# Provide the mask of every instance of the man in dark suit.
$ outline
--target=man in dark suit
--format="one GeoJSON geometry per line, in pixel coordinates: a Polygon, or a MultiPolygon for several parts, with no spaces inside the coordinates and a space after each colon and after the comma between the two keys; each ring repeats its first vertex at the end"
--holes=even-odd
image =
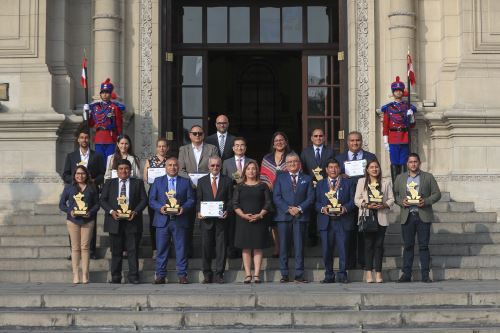
{"type": "Polygon", "coordinates": [[[149,204],[155,213],[153,225],[156,229],[156,242],[157,252],[154,284],[165,284],[167,272],[166,270],[170,248],[172,238],[175,248],[177,273],[180,284],[188,284],[187,274],[188,264],[186,252],[186,245],[187,231],[191,223],[190,218],[190,213],[193,209],[195,204],[195,197],[193,188],[189,179],[178,176],[179,167],[177,158],[171,157],[166,160],[166,175],[161,177],[156,178],[150,191],[149,204]],[[167,192],[170,192],[179,208],[178,213],[168,213],[166,203],[172,204],[167,196],[167,192]]]}
{"type": "Polygon", "coordinates": [[[216,119],[216,124],[217,132],[211,135],[206,138],[205,142],[213,145],[218,148],[218,154],[223,161],[232,157],[233,153],[232,149],[234,140],[234,136],[227,132],[228,131],[229,123],[227,116],[223,115],[219,115],[216,119]]]}
{"type": "Polygon", "coordinates": [[[334,159],[327,162],[326,172],[328,176],[319,182],[316,187],[316,194],[315,207],[318,214],[317,220],[322,246],[322,253],[325,270],[325,277],[322,283],[331,283],[335,282],[335,275],[333,271],[333,252],[335,245],[339,255],[339,270],[337,274],[337,281],[343,283],[348,283],[346,261],[346,246],[347,236],[353,227],[352,221],[355,207],[354,199],[355,195],[355,186],[351,180],[340,176],[340,167],[339,162],[334,159]],[[340,212],[336,213],[328,213],[328,206],[332,204],[325,194],[331,191],[334,192],[340,206],[340,212]]]}
{"type": "MultiPolygon", "coordinates": [[[[90,135],[88,127],[84,126],[80,126],[76,133],[76,138],[79,148],[73,152],[67,154],[62,175],[63,180],[66,185],[72,184],[73,180],[73,175],[77,166],[80,165],[84,165],[89,171],[91,178],[98,190],[103,183],[105,171],[103,157],[101,154],[90,149],[89,140],[90,142],[90,135]]],[[[93,230],[93,236],[90,243],[90,247],[89,251],[91,259],[96,259],[96,242],[97,220],[93,230]]],[[[70,255],[67,259],[71,259],[70,255]]],[[[70,241],[70,248],[71,246],[71,239],[70,241]]]]}
{"type": "Polygon", "coordinates": [[[231,205],[233,185],[231,178],[222,175],[220,171],[222,164],[221,157],[215,156],[209,158],[209,175],[202,177],[199,181],[197,188],[197,216],[200,221],[202,240],[202,257],[204,278],[203,283],[213,283],[213,274],[211,266],[214,250],[215,248],[216,268],[215,282],[224,283],[224,275],[226,260],[226,235],[228,211],[230,210],[231,205]],[[222,217],[209,217],[201,215],[201,202],[216,201],[223,202],[222,217]]]}
{"type": "Polygon", "coordinates": [[[288,257],[288,251],[293,239],[295,259],[295,282],[307,283],[308,282],[304,277],[304,257],[303,253],[304,245],[304,234],[309,218],[310,209],[314,203],[314,193],[311,177],[301,172],[300,171],[300,161],[299,156],[295,153],[289,153],[286,158],[287,172],[278,174],[273,187],[273,201],[276,207],[276,214],[274,219],[277,223],[280,247],[280,270],[282,276],[280,282],[284,283],[289,282],[288,257]]]}
{"type": "MultiPolygon", "coordinates": [[[[243,168],[246,164],[254,160],[246,156],[247,143],[245,138],[241,137],[235,137],[232,149],[234,153],[234,156],[224,161],[223,160],[222,174],[232,179],[235,186],[240,181],[243,168]]],[[[227,231],[227,254],[229,258],[241,258],[241,250],[234,247],[235,223],[235,216],[233,212],[229,212],[226,229],[227,231]]]]}
{"type": "MultiPolygon", "coordinates": [[[[348,134],[347,139],[348,150],[347,151],[336,156],[335,159],[340,163],[341,173],[346,175],[345,164],[346,162],[357,161],[362,161],[367,162],[378,158],[372,153],[362,149],[363,143],[362,133],[355,131],[353,131],[348,134]]],[[[355,269],[358,263],[363,268],[365,263],[364,256],[364,245],[363,234],[358,232],[357,228],[353,227],[348,237],[348,241],[346,244],[347,258],[347,265],[348,269],[355,269]]],[[[349,175],[354,184],[355,188],[358,180],[365,175],[349,175]]],[[[357,226],[358,213],[358,209],[356,206],[352,222],[353,226],[357,226]]]]}
{"type": "MultiPolygon", "coordinates": [[[[313,170],[320,168],[322,177],[326,176],[324,169],[328,160],[333,159],[334,155],[333,149],[325,145],[326,139],[323,129],[319,128],[315,128],[312,132],[310,137],[312,144],[304,149],[301,154],[302,171],[311,176],[315,185],[319,180],[315,178],[313,170]]],[[[313,209],[310,215],[310,221],[308,225],[308,236],[310,244],[313,246],[317,244],[316,214],[313,209]]]]}
{"type": "Polygon", "coordinates": [[[400,216],[402,235],[404,243],[403,262],[403,273],[397,282],[411,282],[414,255],[415,233],[418,237],[421,270],[421,276],[422,282],[428,283],[432,282],[429,275],[430,271],[430,256],[429,249],[430,231],[433,219],[433,212],[432,205],[440,200],[441,194],[439,187],[433,175],[420,169],[420,158],[418,154],[414,153],[410,153],[408,157],[407,166],[408,172],[402,173],[398,175],[394,184],[394,190],[395,202],[401,207],[400,216]],[[408,196],[413,196],[409,188],[413,189],[419,197],[417,204],[411,204],[408,200],[408,196]]]}
{"type": "Polygon", "coordinates": [[[142,213],[148,202],[146,191],[142,180],[130,177],[131,171],[131,164],[128,160],[124,159],[118,163],[117,170],[118,178],[112,179],[105,183],[102,191],[101,200],[101,206],[106,213],[104,225],[104,231],[109,232],[111,243],[112,260],[111,263],[111,283],[121,283],[122,275],[122,269],[123,251],[126,249],[128,253],[128,279],[130,283],[135,284],[139,283],[137,240],[138,235],[142,233],[143,214],[142,213]],[[118,210],[123,211],[123,207],[119,205],[118,197],[126,196],[126,203],[130,212],[130,216],[124,219],[120,218],[118,210]]]}

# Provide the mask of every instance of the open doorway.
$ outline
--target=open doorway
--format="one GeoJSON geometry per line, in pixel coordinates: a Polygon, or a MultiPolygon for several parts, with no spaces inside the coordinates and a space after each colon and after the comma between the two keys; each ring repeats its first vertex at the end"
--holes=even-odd
{"type": "Polygon", "coordinates": [[[289,138],[291,148],[298,152],[302,149],[301,145],[302,117],[301,82],[301,56],[300,52],[281,51],[277,52],[258,52],[223,51],[208,53],[208,65],[207,86],[208,98],[209,134],[215,132],[215,119],[218,114],[225,114],[229,117],[230,125],[229,131],[233,134],[245,137],[248,142],[247,156],[260,161],[265,154],[269,152],[272,134],[278,130],[286,133],[289,138]]]}

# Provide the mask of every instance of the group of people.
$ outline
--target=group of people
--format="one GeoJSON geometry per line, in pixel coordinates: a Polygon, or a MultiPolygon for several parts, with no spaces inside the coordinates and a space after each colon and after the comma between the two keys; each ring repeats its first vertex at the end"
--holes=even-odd
{"type": "MultiPolygon", "coordinates": [[[[109,233],[112,258],[110,266],[112,283],[122,283],[122,260],[128,258],[128,282],[139,284],[138,251],[143,229],[143,210],[148,207],[152,248],[155,261],[155,284],[166,284],[167,266],[172,241],[175,251],[176,269],[179,283],[188,284],[188,260],[193,254],[193,231],[196,220],[201,227],[203,283],[224,283],[226,258],[241,255],[245,271],[244,283],[260,283],[263,249],[273,247],[272,256],[279,258],[282,284],[292,280],[288,267],[289,251],[293,247],[295,266],[293,281],[301,283],[308,283],[304,267],[305,235],[320,237],[325,275],[321,283],[348,282],[347,271],[358,267],[364,269],[366,282],[383,282],[382,268],[385,233],[389,222],[388,213],[395,203],[401,207],[400,221],[404,245],[402,274],[398,282],[411,282],[415,239],[418,234],[422,281],[430,283],[429,250],[430,227],[433,219],[432,205],[440,199],[440,190],[434,177],[420,169],[420,156],[413,152],[401,157],[407,147],[399,147],[399,164],[405,158],[405,166],[392,170],[392,180],[382,177],[380,163],[375,155],[362,149],[362,134],[353,130],[347,137],[348,151],[335,156],[332,148],[327,146],[323,129],[317,128],[311,132],[311,144],[299,155],[290,148],[285,132],[277,132],[272,135],[270,151],[260,164],[246,156],[246,139],[228,133],[229,119],[223,114],[216,118],[216,133],[206,138],[200,125],[193,125],[189,131],[190,143],[180,147],[178,157],[170,155],[168,141],[162,137],[156,141],[156,153],[147,160],[141,175],[139,158],[134,155],[130,138],[121,132],[121,121],[115,119],[123,109],[109,100],[113,86],[106,80],[101,86],[101,101],[85,107],[92,124],[96,125],[96,140],[106,139],[97,152],[90,149],[90,134],[88,126],[81,126],[76,136],[79,148],[67,156],[63,173],[66,186],[61,196],[60,209],[67,213],[67,226],[70,237],[73,283],[89,283],[89,259],[96,258],[96,216],[100,207],[105,211],[104,231],[109,233]],[[335,275],[333,268],[334,248],[339,255],[339,269],[335,275]],[[108,136],[117,139],[112,152],[108,136]],[[211,268],[215,257],[215,274],[211,268]],[[82,271],[82,279],[79,275],[80,262],[82,271]]],[[[403,122],[395,122],[392,113],[401,113],[401,106],[395,104],[385,108],[388,117],[387,123],[398,128],[401,134],[403,122]]],[[[403,109],[404,118],[412,112],[403,109]]]]}

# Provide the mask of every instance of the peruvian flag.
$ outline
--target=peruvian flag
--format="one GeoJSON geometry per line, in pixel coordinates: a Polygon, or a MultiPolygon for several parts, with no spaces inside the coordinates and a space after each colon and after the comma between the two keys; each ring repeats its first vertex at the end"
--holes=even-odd
{"type": "Polygon", "coordinates": [[[415,86],[416,81],[415,78],[415,73],[413,67],[412,57],[411,57],[409,49],[408,48],[407,61],[407,71],[408,81],[410,82],[411,86],[415,86]]]}
{"type": "Polygon", "coordinates": [[[87,59],[85,55],[84,56],[82,62],[81,82],[81,86],[86,89],[87,87],[87,59]]]}

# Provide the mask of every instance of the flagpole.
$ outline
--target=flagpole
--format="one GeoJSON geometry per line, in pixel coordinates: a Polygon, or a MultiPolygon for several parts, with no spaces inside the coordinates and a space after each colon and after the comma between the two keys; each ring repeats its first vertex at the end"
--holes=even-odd
{"type": "MultiPolygon", "coordinates": [[[[84,59],[82,64],[83,66],[83,72],[85,80],[83,86],[85,95],[85,99],[84,104],[89,104],[89,92],[88,85],[89,79],[88,81],[87,63],[86,50],[85,48],[83,49],[84,55],[84,59]]],[[[91,148],[92,144],[92,131],[90,125],[90,110],[85,110],[84,108],[84,117],[83,121],[86,122],[86,127],[88,128],[89,134],[89,145],[91,148]]]]}
{"type": "MultiPolygon", "coordinates": [[[[407,97],[408,105],[408,110],[411,110],[411,90],[410,69],[410,62],[409,64],[410,48],[408,44],[407,63],[407,79],[408,99],[407,97]]],[[[409,153],[413,152],[412,151],[411,140],[411,124],[409,119],[408,121],[408,145],[409,153]]],[[[412,116],[415,117],[415,115],[412,116]]]]}

